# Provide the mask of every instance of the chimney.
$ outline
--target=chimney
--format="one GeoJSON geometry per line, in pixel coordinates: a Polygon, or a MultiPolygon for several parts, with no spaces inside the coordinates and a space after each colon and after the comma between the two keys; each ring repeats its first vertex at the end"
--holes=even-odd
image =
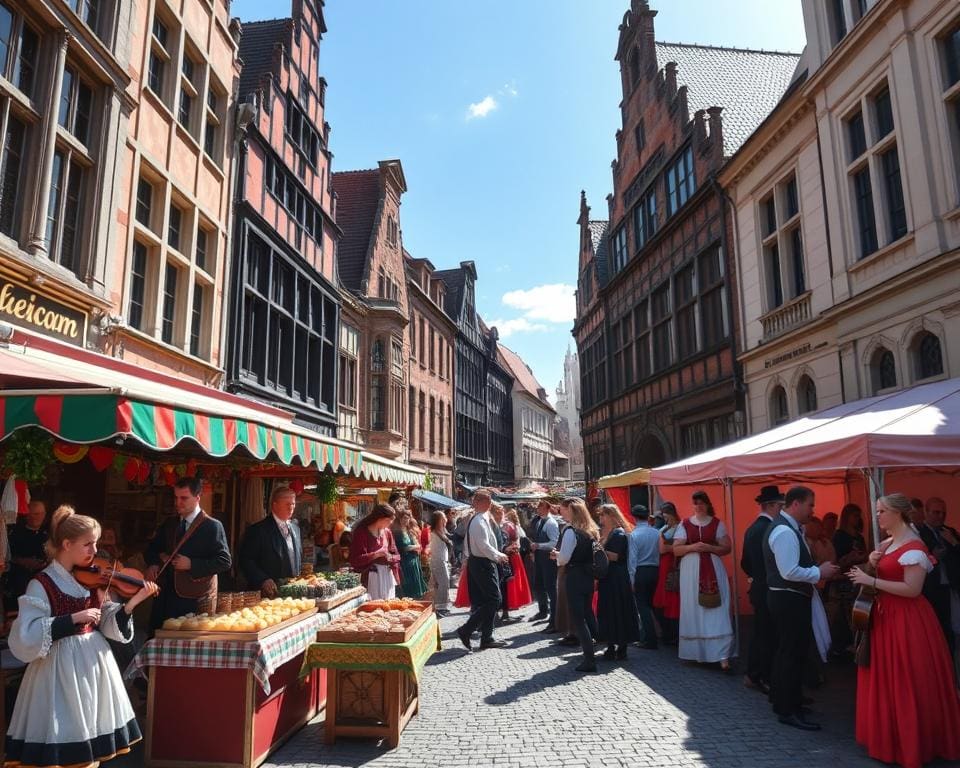
{"type": "Polygon", "coordinates": [[[668,101],[672,100],[675,96],[677,92],[677,63],[672,61],[666,63],[665,68],[665,74],[666,94],[668,101]]]}
{"type": "Polygon", "coordinates": [[[718,106],[713,106],[706,109],[709,116],[709,131],[711,144],[719,150],[722,157],[723,147],[723,141],[722,118],[721,113],[723,108],[718,106]]]}

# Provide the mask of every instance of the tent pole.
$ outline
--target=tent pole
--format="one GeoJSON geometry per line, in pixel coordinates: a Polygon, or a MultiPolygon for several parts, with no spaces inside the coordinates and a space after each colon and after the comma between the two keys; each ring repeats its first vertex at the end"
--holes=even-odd
{"type": "Polygon", "coordinates": [[[731,552],[733,564],[733,590],[734,647],[739,657],[739,647],[740,636],[738,575],[737,556],[737,545],[732,478],[724,478],[723,481],[730,532],[731,544],[731,552]]]}
{"type": "Polygon", "coordinates": [[[880,535],[878,519],[876,511],[877,501],[878,497],[882,494],[884,478],[883,468],[864,469],[867,478],[870,503],[870,514],[873,539],[873,548],[875,549],[879,546],[880,540],[880,535]]]}

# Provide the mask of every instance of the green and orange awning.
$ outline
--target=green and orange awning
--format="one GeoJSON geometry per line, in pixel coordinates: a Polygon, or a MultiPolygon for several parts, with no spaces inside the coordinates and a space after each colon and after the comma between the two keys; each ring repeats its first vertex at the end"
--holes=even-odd
{"type": "Polygon", "coordinates": [[[39,427],[68,443],[89,444],[120,438],[131,438],[156,451],[169,451],[189,440],[212,457],[225,457],[242,447],[255,458],[261,460],[273,458],[286,465],[314,466],[319,470],[329,468],[333,471],[360,475],[363,469],[363,456],[359,449],[322,436],[309,434],[293,425],[286,429],[247,419],[202,413],[183,408],[138,400],[108,391],[82,391],[75,394],[58,393],[0,396],[0,439],[4,439],[17,430],[26,427],[39,427]]]}

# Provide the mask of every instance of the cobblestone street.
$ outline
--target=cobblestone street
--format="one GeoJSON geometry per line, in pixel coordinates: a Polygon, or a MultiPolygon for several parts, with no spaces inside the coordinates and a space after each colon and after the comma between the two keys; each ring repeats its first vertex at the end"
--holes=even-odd
{"type": "Polygon", "coordinates": [[[429,768],[435,766],[496,766],[505,768],[543,766],[682,766],[791,768],[795,766],[835,765],[853,768],[881,765],[865,757],[853,738],[853,670],[828,668],[829,683],[816,693],[815,715],[825,726],[821,733],[808,734],[777,724],[764,697],[743,687],[741,676],[725,677],[713,669],[682,666],[672,648],[653,652],[631,648],[628,663],[601,662],[603,673],[584,677],[572,671],[579,659],[574,649],[556,647],[540,630],[544,625],[524,622],[497,631],[498,637],[511,639],[511,648],[467,654],[452,634],[465,615],[459,612],[443,620],[444,650],[434,656],[424,673],[420,711],[404,732],[400,748],[392,751],[369,742],[341,739],[332,747],[324,746],[322,719],[310,724],[272,757],[269,768],[372,766],[379,768],[429,768]]]}

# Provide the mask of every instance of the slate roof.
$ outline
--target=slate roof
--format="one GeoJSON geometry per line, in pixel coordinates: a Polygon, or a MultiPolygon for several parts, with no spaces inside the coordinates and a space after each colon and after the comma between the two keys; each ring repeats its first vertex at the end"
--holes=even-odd
{"type": "Polygon", "coordinates": [[[257,89],[263,75],[273,73],[273,49],[278,42],[289,46],[290,32],[292,20],[288,18],[253,22],[244,22],[241,27],[242,31],[239,48],[239,58],[243,61],[239,82],[239,101],[245,101],[247,95],[257,89]]]}
{"type": "Polygon", "coordinates": [[[336,220],[343,232],[337,251],[338,267],[341,284],[349,290],[360,292],[365,269],[368,250],[380,197],[380,169],[363,170],[333,173],[331,177],[334,192],[337,196],[336,220]]]}
{"type": "Polygon", "coordinates": [[[432,277],[441,279],[446,286],[445,303],[444,309],[447,315],[459,324],[463,293],[466,281],[464,269],[458,267],[452,269],[435,271],[432,277]]]}
{"type": "Polygon", "coordinates": [[[525,392],[531,396],[552,412],[557,413],[552,405],[547,401],[540,398],[539,392],[542,388],[529,367],[517,354],[502,344],[498,344],[498,360],[501,366],[512,375],[516,384],[515,388],[525,392]]]}
{"type": "Polygon", "coordinates": [[[800,58],[799,54],[682,44],[655,42],[658,69],[662,69],[671,61],[677,63],[677,85],[687,85],[687,100],[691,118],[696,111],[714,106],[723,107],[722,120],[724,143],[724,157],[731,157],[774,108],[790,85],[800,58]]]}
{"type": "Polygon", "coordinates": [[[607,241],[606,237],[608,230],[609,222],[605,220],[592,220],[588,222],[595,256],[595,266],[598,282],[601,287],[606,286],[608,279],[608,264],[606,243],[607,241]]]}

